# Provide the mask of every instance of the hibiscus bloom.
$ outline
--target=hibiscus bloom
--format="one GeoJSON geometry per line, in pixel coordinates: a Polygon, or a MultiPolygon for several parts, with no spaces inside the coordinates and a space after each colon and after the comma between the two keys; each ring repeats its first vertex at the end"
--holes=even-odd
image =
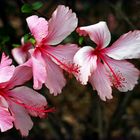
{"type": "Polygon", "coordinates": [[[31,67],[32,67],[33,77],[34,89],[41,89],[43,83],[49,89],[52,94],[56,95],[61,92],[62,88],[66,85],[66,81],[63,74],[63,69],[69,72],[70,73],[76,73],[78,72],[77,68],[73,63],[73,57],[76,52],[78,49],[77,45],[73,44],[59,45],[55,47],[51,45],[56,45],[58,44],[66,38],[77,26],[77,18],[75,13],[74,13],[67,7],[60,5],[54,12],[52,15],[51,19],[48,21],[45,19],[41,17],[39,19],[39,17],[35,15],[31,16],[26,19],[30,30],[36,41],[35,48],[29,50],[31,57],[27,63],[25,64],[27,65],[31,67]]]}
{"type": "Polygon", "coordinates": [[[91,82],[92,87],[97,90],[98,94],[102,100],[106,101],[106,99],[111,99],[112,97],[112,91],[111,86],[115,86],[118,90],[122,92],[126,92],[133,89],[139,77],[139,70],[134,67],[135,66],[123,59],[125,59],[140,58],[140,32],[139,30],[131,31],[123,35],[115,42],[110,46],[112,47],[108,47],[106,46],[110,43],[111,37],[109,30],[105,22],[100,22],[98,23],[90,26],[80,27],[76,30],[81,35],[85,35],[83,36],[89,35],[90,39],[96,43],[97,47],[94,49],[93,47],[89,46],[85,46],[82,48],[75,54],[74,59],[75,64],[79,65],[80,67],[80,73],[77,77],[81,82],[81,83],[85,85],[89,81],[90,84],[91,82]]]}
{"type": "Polygon", "coordinates": [[[23,136],[27,136],[29,132],[29,130],[33,127],[33,123],[29,115],[36,117],[38,116],[42,118],[43,117],[45,117],[46,113],[53,111],[52,109],[45,109],[47,105],[47,102],[45,98],[37,92],[25,86],[18,86],[21,85],[30,79],[32,75],[31,73],[31,69],[29,67],[25,66],[19,66],[17,67],[11,66],[11,59],[8,59],[3,53],[0,65],[0,128],[1,132],[7,131],[13,127],[13,123],[17,130],[19,130],[22,135],[23,136]]]}

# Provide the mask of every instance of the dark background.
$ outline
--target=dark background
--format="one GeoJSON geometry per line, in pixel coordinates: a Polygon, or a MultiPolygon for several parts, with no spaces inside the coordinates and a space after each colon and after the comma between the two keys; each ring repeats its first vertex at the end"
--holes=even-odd
{"type": "MultiPolygon", "coordinates": [[[[62,93],[56,97],[49,94],[48,90],[45,87],[39,92],[45,95],[47,99],[50,106],[54,106],[57,110],[55,113],[49,114],[48,118],[45,119],[33,118],[34,126],[27,138],[21,137],[18,131],[14,128],[4,133],[0,133],[0,140],[39,140],[37,139],[46,140],[97,140],[140,140],[140,84],[136,85],[133,91],[125,93],[122,93],[113,88],[113,94],[114,98],[106,102],[101,101],[97,95],[96,91],[93,91],[91,85],[83,86],[79,84],[74,77],[71,77],[67,74],[65,74],[67,79],[67,84],[62,93]]],[[[22,5],[26,3],[31,4],[37,1],[33,0],[0,0],[0,49],[8,54],[12,59],[11,52],[12,47],[13,49],[13,44],[20,44],[20,40],[23,35],[29,32],[25,19],[32,14],[36,14],[40,16],[46,17],[46,20],[50,18],[52,13],[58,5],[63,4],[69,6],[77,14],[79,21],[79,25],[77,26],[82,26],[94,24],[100,21],[106,21],[108,25],[112,35],[112,43],[121,35],[131,30],[140,29],[140,0],[74,0],[76,1],[68,0],[39,0],[43,3],[43,7],[40,9],[31,13],[22,13],[21,10],[22,5]]],[[[78,43],[79,38],[78,34],[74,32],[68,38],[63,41],[63,43],[71,42],[72,43],[78,43]]],[[[140,60],[130,60],[138,68],[140,68],[140,60]]],[[[93,43],[87,39],[85,39],[81,46],[88,45],[93,43]]],[[[30,82],[28,86],[32,86],[30,82]]]]}

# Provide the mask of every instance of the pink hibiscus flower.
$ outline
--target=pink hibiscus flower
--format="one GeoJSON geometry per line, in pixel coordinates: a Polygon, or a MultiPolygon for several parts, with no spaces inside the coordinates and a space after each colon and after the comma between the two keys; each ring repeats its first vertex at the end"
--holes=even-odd
{"type": "Polygon", "coordinates": [[[7,131],[13,127],[13,123],[17,130],[19,130],[22,135],[23,136],[27,136],[29,132],[33,125],[33,123],[29,115],[36,117],[38,116],[41,117],[45,117],[46,113],[53,111],[52,109],[45,109],[47,105],[47,102],[45,98],[41,95],[35,91],[25,86],[20,86],[19,88],[19,85],[21,85],[30,79],[32,75],[31,72],[31,68],[30,68],[26,66],[17,66],[19,67],[10,66],[12,61],[6,57],[3,53],[0,65],[0,115],[0,128],[1,132],[7,131]]]}
{"type": "Polygon", "coordinates": [[[92,87],[98,91],[98,94],[102,100],[106,101],[106,99],[111,99],[112,97],[112,91],[111,86],[115,86],[119,91],[126,92],[133,89],[139,77],[139,70],[134,67],[135,66],[123,59],[125,59],[140,58],[140,31],[131,31],[121,36],[116,42],[111,45],[111,48],[106,46],[110,43],[111,37],[110,33],[107,26],[105,22],[96,23],[98,24],[78,28],[77,31],[80,35],[89,35],[90,39],[95,42],[97,46],[95,49],[90,46],[85,46],[82,48],[75,54],[74,59],[75,64],[79,65],[80,67],[80,73],[77,77],[81,82],[81,83],[85,85],[88,81],[91,83],[92,87]]]}
{"type": "Polygon", "coordinates": [[[56,95],[61,92],[62,88],[66,85],[66,81],[63,74],[63,69],[69,72],[70,73],[76,73],[78,72],[77,68],[73,63],[73,57],[75,53],[76,53],[78,49],[77,45],[73,44],[60,45],[56,47],[55,47],[51,45],[56,45],[58,44],[66,38],[77,26],[77,18],[75,13],[72,13],[72,10],[71,10],[67,7],[60,5],[54,12],[52,15],[52,18],[48,21],[41,17],[39,18],[38,16],[34,15],[27,18],[27,23],[31,32],[34,37],[36,41],[35,48],[29,50],[31,57],[27,63],[25,65],[32,67],[33,75],[34,89],[41,89],[43,83],[49,89],[52,94],[56,95]]]}

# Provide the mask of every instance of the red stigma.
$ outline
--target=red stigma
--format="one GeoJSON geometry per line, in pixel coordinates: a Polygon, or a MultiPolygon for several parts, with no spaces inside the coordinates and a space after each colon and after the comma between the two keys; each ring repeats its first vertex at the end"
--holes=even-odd
{"type": "Polygon", "coordinates": [[[50,113],[55,111],[55,108],[51,108],[47,109],[47,107],[42,107],[38,108],[28,105],[25,104],[21,102],[16,99],[12,98],[10,98],[11,100],[12,101],[19,105],[24,107],[25,108],[29,110],[35,111],[39,113],[50,113]],[[46,108],[46,109],[45,110],[45,108],[46,108]]]}
{"type": "Polygon", "coordinates": [[[57,64],[63,69],[69,73],[71,73],[75,74],[76,72],[76,74],[79,73],[79,67],[73,63],[71,62],[66,62],[64,58],[64,60],[60,60],[56,57],[44,49],[40,47],[42,53],[43,50],[43,54],[44,53],[48,56],[53,60],[57,63],[55,64],[57,64]]]}
{"type": "Polygon", "coordinates": [[[123,77],[122,73],[120,71],[116,72],[113,70],[113,69],[106,60],[102,54],[98,54],[98,55],[103,62],[107,65],[110,70],[111,74],[112,72],[111,78],[112,82],[116,88],[121,88],[125,86],[122,84],[126,83],[126,81],[125,77],[123,77]]]}

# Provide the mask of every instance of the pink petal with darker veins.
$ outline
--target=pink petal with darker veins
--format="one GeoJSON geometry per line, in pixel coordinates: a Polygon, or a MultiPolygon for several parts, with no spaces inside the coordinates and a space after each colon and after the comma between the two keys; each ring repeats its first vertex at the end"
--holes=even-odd
{"type": "Polygon", "coordinates": [[[13,74],[15,67],[13,66],[5,66],[7,67],[0,68],[0,86],[3,82],[4,83],[10,80],[13,75],[13,74]]]}
{"type": "Polygon", "coordinates": [[[15,88],[12,90],[11,89],[9,96],[12,97],[18,101],[18,100],[22,102],[24,105],[22,106],[25,106],[28,112],[33,116],[38,117],[36,116],[44,117],[45,115],[45,107],[47,106],[47,102],[44,96],[43,96],[37,92],[33,90],[30,88],[23,86],[15,88]]]}
{"type": "Polygon", "coordinates": [[[49,20],[48,25],[48,35],[46,39],[46,44],[51,45],[56,45],[62,41],[69,35],[70,35],[70,33],[74,31],[77,26],[78,20],[75,13],[71,12],[73,11],[67,7],[63,6],[64,5],[59,5],[52,15],[52,18],[49,20]]]}
{"type": "Polygon", "coordinates": [[[33,123],[28,113],[28,112],[23,106],[17,105],[18,104],[14,102],[9,100],[8,102],[10,107],[11,108],[9,108],[11,112],[13,117],[15,118],[14,123],[15,126],[17,130],[19,130],[22,136],[28,136],[29,132],[33,126],[33,123]]]}
{"type": "Polygon", "coordinates": [[[21,48],[15,48],[12,50],[12,54],[15,60],[18,64],[23,64],[27,59],[27,52],[23,52],[21,48]]]}
{"type": "Polygon", "coordinates": [[[58,45],[57,47],[53,47],[47,46],[46,49],[48,51],[55,56],[60,60],[64,60],[65,61],[66,60],[72,62],[73,60],[73,58],[75,54],[79,49],[77,45],[75,44],[66,44],[64,45],[58,45]]]}
{"type": "Polygon", "coordinates": [[[79,66],[79,74],[77,75],[76,76],[77,79],[80,80],[81,83],[85,85],[86,84],[87,84],[89,77],[93,72],[96,69],[97,65],[97,56],[93,54],[94,49],[93,48],[89,46],[86,46],[82,48],[75,54],[74,59],[73,59],[75,64],[79,66]]]}
{"type": "Polygon", "coordinates": [[[127,92],[128,90],[132,90],[137,83],[138,83],[138,79],[140,74],[140,71],[134,67],[134,65],[124,60],[123,61],[121,60],[122,61],[112,59],[108,57],[104,58],[106,59],[107,65],[105,62],[105,65],[111,76],[111,78],[112,82],[117,89],[123,92],[127,92]]]}
{"type": "Polygon", "coordinates": [[[11,78],[5,85],[7,89],[11,89],[15,87],[16,86],[21,85],[30,80],[32,76],[32,69],[30,67],[22,65],[18,66],[15,68],[15,69],[13,74],[11,78]]]}
{"type": "Polygon", "coordinates": [[[102,22],[104,21],[100,22],[96,24],[88,26],[79,27],[77,30],[77,32],[81,35],[85,35],[83,36],[88,35],[89,35],[90,39],[96,43],[98,48],[103,49],[101,48],[105,48],[110,42],[111,38],[110,32],[106,24],[106,22],[102,22]]]}
{"type": "Polygon", "coordinates": [[[2,55],[0,64],[0,68],[4,67],[9,66],[12,64],[12,58],[11,60],[8,55],[7,57],[3,52],[2,55]]]}
{"type": "Polygon", "coordinates": [[[18,64],[23,64],[24,63],[29,59],[30,55],[28,51],[33,47],[31,43],[25,43],[25,44],[17,48],[12,49],[12,54],[15,60],[18,64]]]}
{"type": "Polygon", "coordinates": [[[45,19],[41,17],[39,18],[38,16],[34,15],[32,16],[31,16],[27,18],[26,19],[28,25],[31,32],[35,38],[35,39],[37,42],[38,43],[39,43],[47,36],[48,32],[48,23],[46,19],[45,21],[45,19]]]}
{"type": "Polygon", "coordinates": [[[75,54],[79,49],[77,45],[75,44],[67,44],[65,45],[59,45],[56,47],[47,46],[44,51],[52,60],[53,61],[63,69],[68,72],[71,73],[76,74],[78,73],[78,69],[77,65],[74,64],[73,59],[73,58],[75,54]]]}
{"type": "Polygon", "coordinates": [[[4,132],[12,128],[13,127],[13,123],[14,119],[11,115],[8,109],[9,108],[1,107],[0,105],[0,128],[1,132],[4,132]]]}
{"type": "Polygon", "coordinates": [[[12,60],[11,59],[10,60],[8,56],[7,58],[6,56],[3,52],[0,65],[0,84],[1,86],[3,82],[4,83],[8,81],[8,79],[9,81],[12,76],[15,69],[16,68],[12,65],[11,67],[12,60]]]}
{"type": "Polygon", "coordinates": [[[31,56],[31,60],[30,61],[32,69],[33,75],[33,85],[34,83],[33,88],[36,89],[40,89],[42,88],[42,84],[46,82],[47,79],[45,66],[44,64],[44,60],[43,60],[41,52],[38,50],[36,50],[34,54],[31,56]]]}
{"type": "MultiPolygon", "coordinates": [[[[9,105],[8,104],[5,98],[1,95],[0,96],[0,105],[1,107],[8,108],[9,105]]],[[[0,93],[2,93],[1,91],[0,93]]]]}
{"type": "Polygon", "coordinates": [[[66,82],[65,78],[64,77],[62,69],[49,58],[48,56],[44,55],[44,61],[46,62],[45,66],[47,78],[45,83],[46,87],[50,90],[50,93],[55,95],[56,97],[56,95],[61,93],[62,88],[65,86],[66,82]]]}
{"type": "Polygon", "coordinates": [[[127,33],[123,35],[115,42],[111,45],[111,47],[106,48],[106,54],[111,57],[118,60],[129,59],[136,58],[140,58],[140,31],[138,30],[134,30],[136,31],[130,31],[127,33]]]}
{"type": "Polygon", "coordinates": [[[110,80],[109,75],[106,70],[103,64],[99,61],[98,62],[96,70],[92,73],[92,74],[89,79],[89,81],[93,87],[93,89],[96,89],[98,93],[98,94],[103,101],[106,101],[106,99],[112,99],[112,91],[111,87],[112,85],[110,80]]]}

